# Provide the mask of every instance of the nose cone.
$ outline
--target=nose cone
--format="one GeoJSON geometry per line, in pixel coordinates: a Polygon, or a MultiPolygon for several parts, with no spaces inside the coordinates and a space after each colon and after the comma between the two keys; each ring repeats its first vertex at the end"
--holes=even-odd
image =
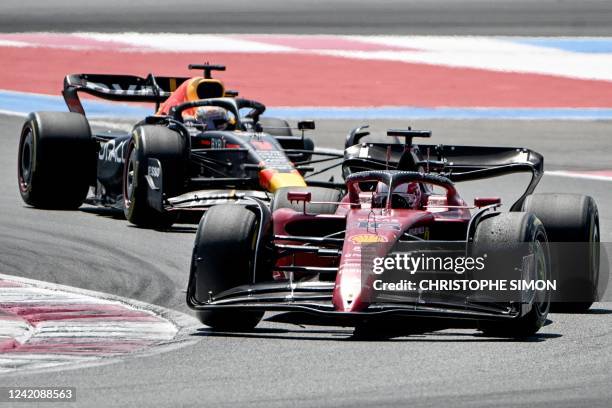
{"type": "Polygon", "coordinates": [[[350,277],[346,276],[345,279],[337,279],[332,301],[336,311],[345,312],[355,312],[364,310],[367,306],[367,303],[363,301],[363,296],[362,283],[360,277],[350,277]]]}

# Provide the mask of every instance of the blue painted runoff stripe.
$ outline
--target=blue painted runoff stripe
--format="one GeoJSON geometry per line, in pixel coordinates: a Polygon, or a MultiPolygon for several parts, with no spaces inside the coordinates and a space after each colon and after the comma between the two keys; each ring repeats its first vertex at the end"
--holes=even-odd
{"type": "MultiPolygon", "coordinates": [[[[0,93],[0,111],[11,112],[21,114],[25,114],[35,111],[67,111],[68,109],[62,97],[56,96],[2,90],[0,93]]],[[[117,102],[105,102],[93,100],[83,99],[81,101],[87,115],[91,117],[136,117],[140,118],[154,113],[154,105],[149,109],[140,106],[136,106],[117,102]]]]}
{"type": "MultiPolygon", "coordinates": [[[[457,108],[443,107],[428,108],[403,106],[391,107],[269,107],[266,112],[266,116],[275,116],[291,119],[346,119],[353,120],[376,119],[511,119],[534,120],[612,120],[612,108],[510,108],[476,107],[457,108]]],[[[10,91],[0,91],[0,112],[20,114],[26,114],[33,111],[68,111],[62,97],[10,91]]],[[[149,109],[145,107],[131,105],[123,103],[89,100],[82,100],[83,104],[88,117],[103,117],[142,118],[153,113],[153,106],[149,109]]]]}
{"type": "Polygon", "coordinates": [[[506,38],[509,40],[517,43],[559,49],[572,52],[587,53],[612,53],[612,38],[608,37],[583,37],[561,38],[550,37],[546,38],[542,37],[535,37],[533,38],[506,38]]]}

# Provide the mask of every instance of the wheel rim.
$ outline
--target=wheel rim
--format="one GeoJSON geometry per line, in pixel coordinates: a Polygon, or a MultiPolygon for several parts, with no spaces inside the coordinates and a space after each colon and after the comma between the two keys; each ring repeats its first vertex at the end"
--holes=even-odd
{"type": "Polygon", "coordinates": [[[33,135],[32,130],[28,128],[22,139],[20,150],[18,168],[18,172],[19,184],[21,191],[26,191],[31,182],[32,177],[33,157],[33,135]]]}
{"type": "Polygon", "coordinates": [[[593,293],[595,300],[599,296],[598,289],[599,274],[600,262],[600,238],[598,217],[595,215],[593,215],[592,226],[593,224],[593,231],[591,235],[590,249],[591,251],[591,274],[593,281],[593,293]]]}
{"type": "MultiPolygon", "coordinates": [[[[535,280],[540,280],[547,281],[549,277],[548,270],[547,258],[545,250],[545,238],[541,237],[536,237],[534,249],[536,273],[535,280]]],[[[536,291],[534,302],[534,305],[537,309],[539,314],[542,315],[547,314],[550,306],[550,293],[547,289],[546,291],[536,291]]]]}
{"type": "Polygon", "coordinates": [[[133,198],[135,186],[135,170],[136,166],[135,159],[135,150],[132,146],[129,150],[128,161],[124,173],[124,199],[125,207],[128,208],[131,204],[133,198]]]}

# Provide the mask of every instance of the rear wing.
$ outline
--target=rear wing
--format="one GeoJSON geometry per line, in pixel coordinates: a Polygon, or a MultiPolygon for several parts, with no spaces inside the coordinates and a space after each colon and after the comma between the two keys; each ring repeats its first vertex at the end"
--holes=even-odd
{"type": "Polygon", "coordinates": [[[542,155],[530,149],[518,147],[502,147],[420,144],[408,149],[405,144],[363,143],[352,146],[345,150],[343,166],[343,173],[346,178],[349,174],[359,171],[393,169],[439,173],[454,182],[458,182],[483,179],[521,172],[531,173],[532,177],[524,193],[511,207],[511,211],[519,211],[526,196],[532,193],[543,175],[544,171],[544,160],[542,155]]]}
{"type": "Polygon", "coordinates": [[[85,113],[77,93],[82,92],[108,100],[128,102],[148,102],[156,104],[156,110],[160,103],[166,100],[176,88],[190,78],[187,77],[156,77],[150,74],[145,78],[128,75],[82,74],[73,74],[65,77],[62,94],[70,111],[83,114],[85,113]]]}

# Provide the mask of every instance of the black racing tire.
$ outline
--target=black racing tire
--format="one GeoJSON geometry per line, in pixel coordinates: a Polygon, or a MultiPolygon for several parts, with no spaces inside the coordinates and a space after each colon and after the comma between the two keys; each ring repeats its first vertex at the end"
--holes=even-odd
{"type": "Polygon", "coordinates": [[[36,208],[68,210],[76,209],[83,203],[96,176],[96,151],[88,122],[84,115],[70,112],[35,112],[28,116],[22,128],[18,153],[18,184],[21,197],[25,203],[36,208]]]}
{"type": "Polygon", "coordinates": [[[599,278],[599,244],[600,238],[598,208],[593,198],[589,196],[574,194],[548,193],[544,194],[534,194],[527,197],[523,205],[523,210],[535,214],[544,224],[550,243],[588,243],[588,245],[572,246],[571,250],[566,244],[551,244],[551,254],[553,273],[553,279],[559,279],[560,292],[556,295],[551,309],[556,312],[586,312],[597,298],[599,278]]]}
{"type": "MultiPolygon", "coordinates": [[[[307,137],[299,137],[295,136],[294,140],[280,139],[279,140],[284,149],[294,149],[310,151],[311,152],[293,153],[290,158],[294,163],[299,162],[306,162],[311,160],[315,145],[313,140],[307,137]]],[[[288,137],[293,136],[292,128],[286,120],[270,117],[263,117],[258,119],[263,131],[273,136],[288,137]]]]}
{"type": "Polygon", "coordinates": [[[312,153],[303,153],[298,157],[292,158],[294,162],[306,162],[311,160],[312,158],[313,153],[315,149],[315,145],[314,141],[310,138],[308,137],[304,137],[303,140],[303,144],[302,149],[310,152],[312,153]]]}
{"type": "Polygon", "coordinates": [[[319,187],[281,187],[275,193],[271,207],[272,212],[281,208],[290,208],[299,212],[303,211],[304,206],[302,202],[292,202],[288,200],[287,193],[292,191],[299,192],[311,192],[311,201],[316,202],[326,202],[324,203],[307,203],[306,208],[307,212],[313,214],[334,214],[338,208],[338,204],[333,204],[341,201],[341,195],[340,191],[334,189],[319,187]]]}
{"type": "Polygon", "coordinates": [[[160,229],[169,228],[176,220],[176,214],[167,212],[161,212],[150,206],[147,200],[148,190],[148,184],[145,177],[147,173],[148,159],[153,158],[160,160],[162,171],[162,184],[163,194],[168,197],[176,196],[182,192],[186,179],[187,147],[184,138],[177,132],[162,126],[144,125],[135,127],[127,152],[123,180],[124,213],[128,221],[139,227],[160,229]]]}
{"type": "MultiPolygon", "coordinates": [[[[515,256],[515,262],[508,262],[508,254],[515,250],[518,255],[524,253],[524,243],[536,243],[536,260],[538,279],[546,280],[550,278],[550,257],[546,232],[543,224],[534,214],[522,212],[513,212],[493,215],[481,220],[476,229],[473,242],[475,254],[488,254],[487,264],[504,269],[495,271],[501,275],[513,279],[522,279],[516,273],[522,268],[522,256],[515,256]],[[496,255],[505,254],[503,260],[496,261],[496,255]]],[[[518,338],[532,336],[545,324],[550,307],[550,292],[546,291],[537,295],[532,304],[531,310],[524,315],[507,321],[479,321],[479,329],[486,335],[498,337],[507,337],[518,338]]]]}
{"type": "Polygon", "coordinates": [[[282,119],[270,117],[260,117],[259,123],[262,127],[263,131],[273,136],[293,136],[292,130],[288,122],[282,119]]]}
{"type": "MultiPolygon", "coordinates": [[[[234,287],[251,283],[253,279],[252,273],[259,223],[254,213],[243,206],[234,204],[224,204],[211,207],[204,215],[199,223],[193,252],[192,275],[195,280],[195,299],[200,302],[206,302],[212,296],[234,287]]],[[[216,330],[231,331],[243,331],[253,329],[259,322],[263,316],[264,312],[255,312],[239,310],[207,310],[205,311],[196,311],[197,318],[204,324],[216,330]]]]}

